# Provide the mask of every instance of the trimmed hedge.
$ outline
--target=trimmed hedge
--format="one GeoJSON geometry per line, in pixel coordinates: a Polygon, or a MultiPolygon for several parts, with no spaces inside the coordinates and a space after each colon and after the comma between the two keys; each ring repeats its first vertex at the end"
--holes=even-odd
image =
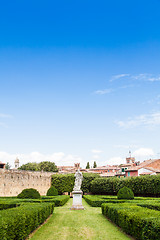
{"type": "Polygon", "coordinates": [[[17,198],[26,199],[26,198],[31,199],[40,199],[41,198],[40,194],[36,189],[30,188],[28,189],[24,189],[17,197],[17,198]]]}
{"type": "Polygon", "coordinates": [[[156,197],[160,197],[160,173],[159,175],[145,176],[133,177],[129,177],[121,179],[115,177],[111,178],[98,178],[96,179],[91,182],[91,192],[94,194],[98,194],[115,195],[118,193],[119,189],[125,186],[131,188],[134,193],[135,196],[139,196],[156,197]]]}
{"type": "Polygon", "coordinates": [[[119,189],[118,190],[118,185],[120,180],[117,178],[116,177],[104,178],[100,177],[102,178],[97,178],[91,182],[91,192],[95,194],[102,194],[113,195],[117,195],[117,193],[119,189]]]}
{"type": "Polygon", "coordinates": [[[54,202],[54,203],[56,207],[61,206],[63,206],[70,198],[70,196],[66,195],[60,195],[62,196],[48,197],[42,197],[42,201],[45,202],[54,202]]]}
{"type": "MultiPolygon", "coordinates": [[[[65,175],[60,174],[56,174],[52,176],[52,186],[53,186],[58,190],[58,194],[61,194],[65,192],[72,192],[73,190],[75,179],[74,174],[63,174],[65,175]]],[[[101,177],[97,174],[91,173],[83,173],[83,179],[81,188],[84,193],[87,193],[91,191],[91,182],[95,179],[101,177]]]]}
{"type": "Polygon", "coordinates": [[[91,182],[95,179],[100,178],[99,174],[91,173],[83,173],[83,179],[81,188],[84,193],[92,192],[91,191],[91,182]]]}
{"type": "Polygon", "coordinates": [[[120,204],[109,204],[103,203],[102,206],[102,213],[106,216],[113,222],[123,229],[126,233],[134,237],[138,240],[147,240],[151,239],[160,240],[160,212],[153,210],[143,208],[135,205],[131,205],[126,203],[120,204]]]}
{"type": "Polygon", "coordinates": [[[55,187],[51,186],[48,190],[46,195],[49,196],[57,196],[58,195],[58,191],[55,187]]]}
{"type": "Polygon", "coordinates": [[[105,198],[94,195],[83,195],[83,197],[87,203],[93,207],[101,207],[102,203],[122,203],[126,201],[124,200],[119,200],[116,198],[111,198],[105,199],[105,198]]]}
{"type": "Polygon", "coordinates": [[[134,199],[134,195],[133,191],[129,188],[128,187],[124,187],[122,188],[118,191],[117,198],[120,199],[134,199]]]}
{"type": "Polygon", "coordinates": [[[21,207],[5,210],[0,211],[0,239],[11,240],[21,240],[26,239],[26,237],[40,225],[53,213],[54,206],[55,205],[50,203],[34,204],[28,204],[30,203],[23,205],[19,206],[21,207]]]}
{"type": "Polygon", "coordinates": [[[51,202],[49,203],[54,203],[56,207],[61,206],[63,206],[70,198],[70,196],[66,195],[61,195],[59,196],[42,196],[42,198],[40,199],[15,199],[15,202],[13,203],[17,204],[21,204],[34,203],[34,204],[39,203],[47,202],[47,203],[51,202]]]}
{"type": "Polygon", "coordinates": [[[52,186],[53,186],[58,190],[58,194],[61,194],[65,192],[72,192],[74,185],[74,174],[64,174],[66,175],[58,174],[54,174],[56,175],[52,175],[52,186]]]}
{"type": "Polygon", "coordinates": [[[109,196],[97,195],[83,195],[83,197],[87,203],[93,207],[101,207],[102,203],[123,203],[127,202],[136,204],[139,203],[144,202],[142,201],[150,200],[151,202],[151,199],[145,198],[136,197],[134,200],[123,199],[119,200],[119,199],[113,196],[109,196]]]}
{"type": "Polygon", "coordinates": [[[9,209],[10,208],[14,208],[18,206],[20,206],[20,204],[11,202],[12,203],[4,203],[0,202],[0,210],[9,209]]]}
{"type": "Polygon", "coordinates": [[[145,207],[151,209],[160,211],[160,202],[156,201],[144,201],[146,202],[139,203],[136,205],[143,207],[145,207]]]}

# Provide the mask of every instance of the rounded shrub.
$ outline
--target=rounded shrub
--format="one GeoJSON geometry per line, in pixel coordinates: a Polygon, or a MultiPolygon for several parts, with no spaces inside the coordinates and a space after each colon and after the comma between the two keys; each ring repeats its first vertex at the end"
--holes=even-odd
{"type": "Polygon", "coordinates": [[[26,199],[40,199],[41,198],[40,193],[35,189],[31,188],[29,189],[24,189],[17,197],[17,198],[26,199]]]}
{"type": "Polygon", "coordinates": [[[129,188],[128,187],[124,187],[122,188],[118,191],[117,198],[120,199],[134,199],[134,195],[133,191],[129,188]]]}
{"type": "Polygon", "coordinates": [[[58,191],[55,187],[51,186],[48,190],[46,195],[49,196],[57,196],[58,195],[58,191]]]}

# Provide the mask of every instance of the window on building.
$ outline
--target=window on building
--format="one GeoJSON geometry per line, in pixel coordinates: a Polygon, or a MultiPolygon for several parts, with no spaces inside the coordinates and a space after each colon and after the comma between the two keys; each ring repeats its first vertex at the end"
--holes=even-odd
{"type": "Polygon", "coordinates": [[[109,173],[109,170],[108,171],[109,173]]]}
{"type": "Polygon", "coordinates": [[[128,176],[130,176],[130,172],[128,172],[128,176]]]}
{"type": "Polygon", "coordinates": [[[122,168],[122,172],[124,172],[124,168],[122,168]]]}

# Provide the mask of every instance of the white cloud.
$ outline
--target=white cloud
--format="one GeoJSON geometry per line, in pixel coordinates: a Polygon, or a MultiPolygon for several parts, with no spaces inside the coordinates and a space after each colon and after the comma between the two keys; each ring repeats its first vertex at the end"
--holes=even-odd
{"type": "Polygon", "coordinates": [[[155,82],[156,81],[160,81],[160,76],[156,77],[152,77],[148,78],[148,81],[155,82]]]}
{"type": "Polygon", "coordinates": [[[94,160],[95,159],[99,159],[101,157],[98,155],[93,155],[94,160]]]}
{"type": "Polygon", "coordinates": [[[134,75],[130,75],[130,79],[141,81],[147,81],[151,82],[160,81],[160,74],[155,75],[155,74],[142,73],[140,74],[134,75]]]}
{"type": "Polygon", "coordinates": [[[133,156],[137,157],[138,158],[143,158],[144,161],[144,158],[148,158],[147,159],[151,158],[154,154],[154,153],[153,149],[149,148],[140,148],[138,149],[133,152],[133,156]]]}
{"type": "Polygon", "coordinates": [[[108,94],[114,91],[112,90],[114,89],[105,89],[103,90],[98,90],[93,93],[100,95],[108,94]]]}
{"type": "Polygon", "coordinates": [[[118,144],[113,146],[116,148],[130,149],[135,148],[138,146],[133,144],[129,145],[126,145],[118,144]]]}
{"type": "Polygon", "coordinates": [[[69,165],[73,166],[75,162],[76,163],[80,163],[82,167],[83,166],[86,164],[81,157],[70,154],[66,155],[65,153],[61,152],[59,152],[51,154],[46,154],[46,155],[39,152],[32,152],[28,154],[14,153],[16,154],[10,154],[6,152],[0,152],[0,161],[6,163],[9,162],[13,168],[14,166],[14,162],[16,158],[17,157],[18,157],[20,161],[20,165],[25,164],[29,162],[35,162],[48,161],[55,162],[55,164],[60,166],[63,165],[65,166],[69,165]]]}
{"type": "Polygon", "coordinates": [[[128,84],[129,83],[130,84],[119,86],[121,87],[115,88],[109,88],[95,91],[94,94],[102,95],[117,91],[121,89],[125,89],[133,87],[135,87],[135,84],[132,83],[135,82],[133,83],[137,82],[155,82],[160,81],[160,74],[154,75],[156,74],[141,73],[139,74],[120,74],[112,76],[110,80],[108,81],[111,83],[115,81],[116,80],[124,80],[126,83],[126,79],[128,84]]]}
{"type": "Polygon", "coordinates": [[[128,118],[128,120],[124,121],[115,121],[115,122],[119,127],[124,128],[131,128],[139,126],[151,126],[151,127],[155,126],[160,125],[160,112],[154,112],[156,113],[146,114],[140,115],[132,118],[128,118]]]}
{"type": "Polygon", "coordinates": [[[115,75],[111,78],[110,82],[114,82],[113,81],[121,78],[128,77],[131,75],[129,74],[117,74],[119,75],[115,75]]]}
{"type": "Polygon", "coordinates": [[[107,160],[107,165],[119,165],[126,162],[125,161],[123,158],[119,157],[113,157],[107,160]]]}
{"type": "Polygon", "coordinates": [[[122,74],[116,75],[111,78],[110,82],[114,82],[112,81],[124,78],[126,80],[127,77],[127,80],[132,80],[136,81],[134,80],[141,81],[149,81],[151,82],[160,81],[160,74],[155,75],[157,74],[141,73],[139,74],[122,74]]]}
{"type": "Polygon", "coordinates": [[[91,152],[97,154],[98,153],[102,153],[102,151],[97,149],[93,149],[92,151],[91,149],[91,152]]]}

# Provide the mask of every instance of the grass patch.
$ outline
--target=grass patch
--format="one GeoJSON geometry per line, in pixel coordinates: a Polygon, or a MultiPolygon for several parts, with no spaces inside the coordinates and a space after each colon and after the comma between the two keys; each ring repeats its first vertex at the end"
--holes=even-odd
{"type": "Polygon", "coordinates": [[[53,214],[46,224],[36,231],[34,235],[28,239],[35,240],[76,240],[74,239],[81,240],[127,240],[132,239],[119,230],[119,228],[114,225],[103,216],[100,208],[91,208],[83,199],[83,205],[85,208],[85,210],[80,210],[76,211],[74,210],[70,210],[71,205],[73,200],[71,198],[65,206],[58,208],[56,207],[53,214]]]}

